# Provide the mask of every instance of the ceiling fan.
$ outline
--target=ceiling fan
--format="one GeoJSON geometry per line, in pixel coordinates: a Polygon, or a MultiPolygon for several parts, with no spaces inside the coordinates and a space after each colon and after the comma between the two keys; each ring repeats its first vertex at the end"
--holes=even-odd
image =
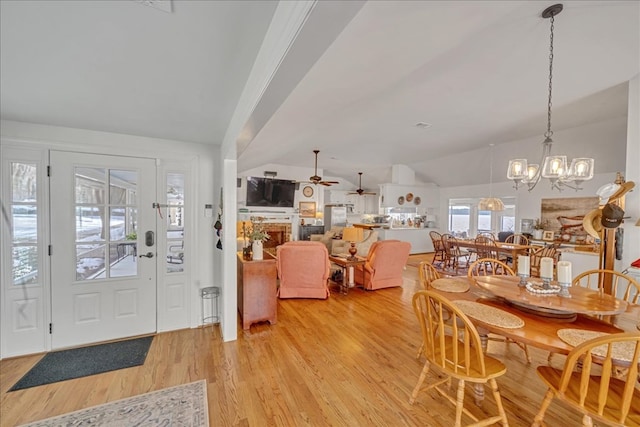
{"type": "Polygon", "coordinates": [[[369,195],[374,195],[377,193],[371,192],[365,192],[362,188],[361,179],[362,181],[362,176],[363,172],[358,172],[359,176],[359,188],[353,192],[347,194],[369,195]]]}
{"type": "Polygon", "coordinates": [[[312,183],[316,185],[320,184],[326,186],[330,186],[334,184],[339,184],[339,182],[337,181],[323,181],[321,176],[318,176],[317,171],[317,161],[319,150],[312,150],[315,154],[315,168],[314,175],[309,178],[309,181],[304,181],[307,182],[312,183]]]}

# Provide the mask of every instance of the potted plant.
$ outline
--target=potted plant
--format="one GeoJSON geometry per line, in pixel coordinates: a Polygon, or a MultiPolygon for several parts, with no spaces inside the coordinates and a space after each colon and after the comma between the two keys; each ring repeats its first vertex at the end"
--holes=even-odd
{"type": "Polygon", "coordinates": [[[253,260],[263,260],[263,242],[269,239],[270,235],[265,231],[262,223],[264,219],[263,217],[251,217],[251,225],[250,229],[248,233],[249,240],[251,243],[253,255],[253,260]]]}
{"type": "Polygon", "coordinates": [[[542,222],[538,217],[534,222],[533,227],[533,238],[537,240],[541,240],[543,236],[544,226],[542,222]]]}

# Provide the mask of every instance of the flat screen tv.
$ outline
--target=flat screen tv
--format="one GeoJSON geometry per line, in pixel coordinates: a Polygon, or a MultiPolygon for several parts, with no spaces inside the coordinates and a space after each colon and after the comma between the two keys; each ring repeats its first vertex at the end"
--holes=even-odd
{"type": "Polygon", "coordinates": [[[259,177],[247,177],[247,191],[246,206],[277,207],[293,207],[296,185],[295,181],[283,180],[259,177]]]}

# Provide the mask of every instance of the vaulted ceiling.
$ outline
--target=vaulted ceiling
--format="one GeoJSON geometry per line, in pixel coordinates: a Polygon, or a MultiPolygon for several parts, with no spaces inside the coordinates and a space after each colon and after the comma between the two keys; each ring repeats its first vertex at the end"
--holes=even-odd
{"type": "MultiPolygon", "coordinates": [[[[301,30],[291,50],[314,52],[309,70],[285,92],[273,94],[268,115],[252,132],[238,154],[240,171],[270,163],[313,167],[313,149],[320,149],[319,164],[325,176],[357,183],[357,172],[364,171],[363,184],[369,188],[390,180],[392,164],[404,164],[414,169],[419,180],[447,186],[488,182],[489,144],[493,143],[497,180],[502,180],[508,157],[538,157],[546,125],[549,33],[549,21],[539,15],[552,2],[526,1],[378,1],[362,2],[319,2],[313,9],[318,11],[301,30]],[[320,28],[335,35],[322,40],[311,35],[320,28]],[[431,125],[425,128],[415,126],[421,122],[431,125]]],[[[6,119],[212,144],[221,144],[278,3],[267,1],[206,2],[176,1],[170,14],[130,1],[4,1],[0,2],[0,113],[6,119]]],[[[556,19],[553,100],[554,152],[564,152],[571,157],[587,155],[597,157],[596,172],[614,172],[624,165],[627,112],[627,81],[640,73],[640,3],[636,1],[567,1],[556,19]]],[[[291,65],[284,60],[274,79],[285,74],[291,65]]]]}

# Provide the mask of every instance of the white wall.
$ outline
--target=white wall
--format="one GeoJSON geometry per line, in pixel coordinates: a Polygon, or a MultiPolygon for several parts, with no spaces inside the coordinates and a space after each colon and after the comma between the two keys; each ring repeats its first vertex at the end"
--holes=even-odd
{"type": "Polygon", "coordinates": [[[624,221],[623,259],[616,262],[616,269],[623,270],[628,267],[632,262],[640,257],[640,226],[635,225],[640,218],[640,75],[636,75],[629,83],[629,96],[627,141],[626,180],[632,181],[636,184],[635,189],[627,194],[625,202],[625,214],[631,218],[624,221]]]}

